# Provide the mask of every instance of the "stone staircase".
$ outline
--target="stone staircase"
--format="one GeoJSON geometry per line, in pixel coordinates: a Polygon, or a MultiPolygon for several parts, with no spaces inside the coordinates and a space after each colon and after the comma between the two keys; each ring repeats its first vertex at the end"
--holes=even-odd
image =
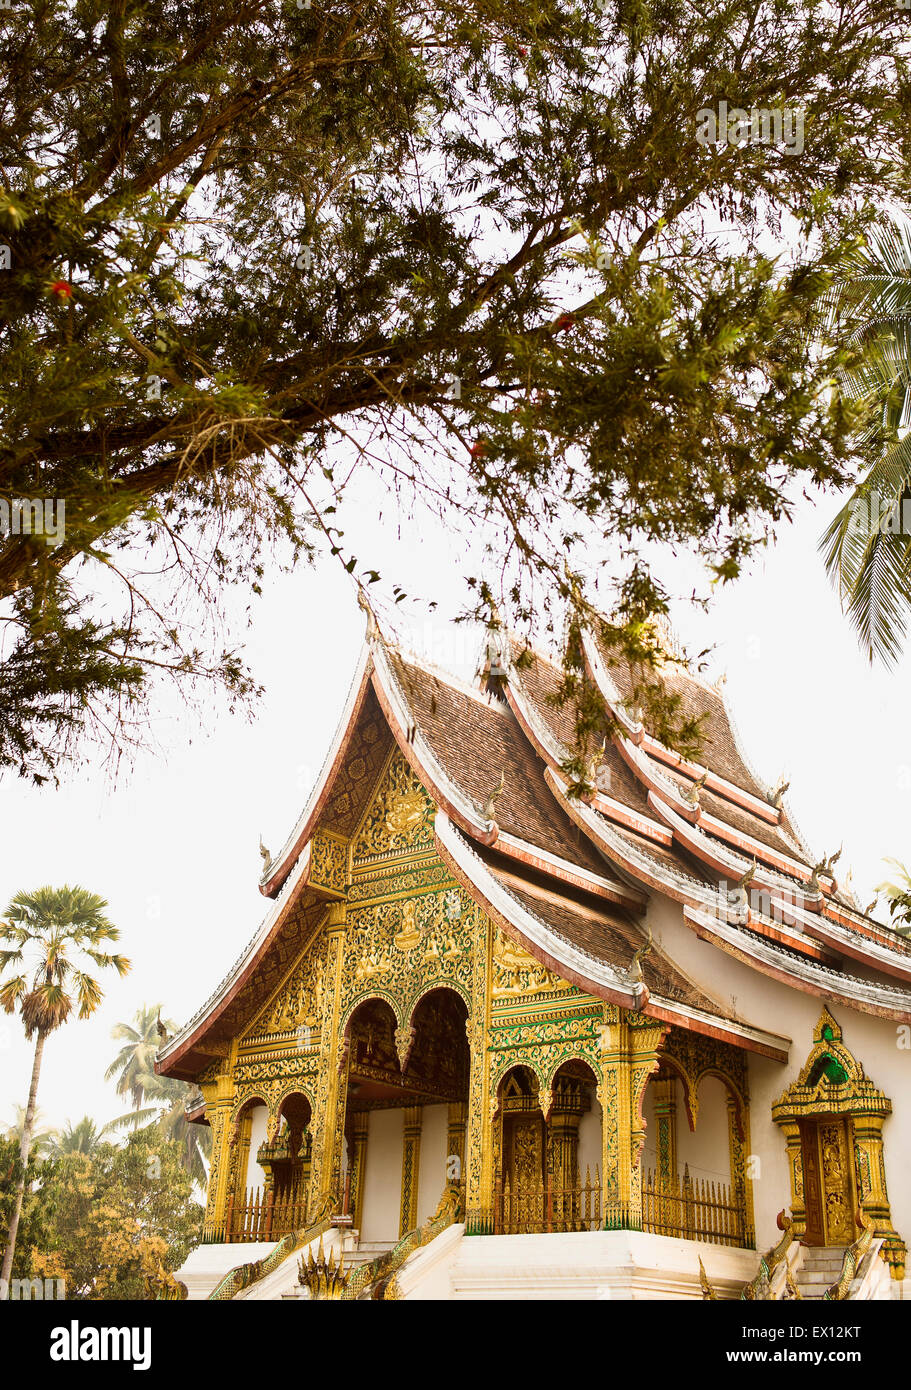
{"type": "Polygon", "coordinates": [[[842,1270],[846,1247],[829,1247],[807,1246],[803,1248],[803,1257],[794,1277],[803,1299],[814,1300],[821,1300],[826,1290],[838,1280],[842,1270]]]}
{"type": "MultiPolygon", "coordinates": [[[[343,1255],[345,1270],[350,1273],[366,1263],[389,1251],[395,1242],[391,1241],[381,1242],[362,1242],[357,1237],[357,1232],[348,1232],[345,1237],[343,1255]]],[[[282,1293],[282,1299],[299,1299],[305,1297],[305,1292],[296,1283],[293,1289],[282,1293]]],[[[296,1254],[295,1261],[300,1257],[296,1254]]]]}

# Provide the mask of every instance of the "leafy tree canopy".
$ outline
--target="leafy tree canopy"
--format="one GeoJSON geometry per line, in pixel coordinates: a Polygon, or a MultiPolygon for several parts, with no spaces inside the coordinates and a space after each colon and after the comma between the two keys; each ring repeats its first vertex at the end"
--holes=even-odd
{"type": "Polygon", "coordinates": [[[59,1158],[48,1192],[53,1211],[43,1242],[32,1249],[30,1272],[37,1277],[63,1277],[68,1299],[144,1299],[147,1295],[146,1278],[158,1273],[159,1261],[167,1272],[177,1268],[200,1238],[203,1209],[192,1199],[192,1181],[181,1166],[179,1148],[147,1130],[131,1134],[122,1148],[102,1143],[90,1155],[76,1152],[59,1158]]]}
{"type": "Polygon", "coordinates": [[[258,588],[273,545],[287,562],[326,546],[363,585],[380,579],[380,557],[351,554],[344,539],[344,499],[375,471],[404,506],[436,506],[451,526],[481,526],[491,553],[467,580],[481,609],[494,597],[521,623],[550,601],[589,621],[588,584],[613,541],[619,593],[606,635],[648,667],[660,646],[651,620],[668,604],[644,554],[653,540],[694,547],[723,581],[787,514],[795,487],[847,479],[863,410],[850,394],[831,388],[856,349],[831,343],[822,304],[833,269],[861,240],[876,203],[907,200],[911,102],[906,59],[907,15],[893,0],[733,0],[711,7],[680,0],[435,0],[312,0],[202,0],[21,0],[0,14],[5,44],[0,242],[0,501],[66,499],[65,532],[7,527],[0,548],[0,598],[6,630],[0,674],[0,765],[44,779],[83,730],[136,727],[151,672],[223,682],[233,700],[256,690],[236,651],[200,633],[230,582],[258,588]],[[799,117],[799,140],[701,140],[699,112],[739,109],[799,117]]]}

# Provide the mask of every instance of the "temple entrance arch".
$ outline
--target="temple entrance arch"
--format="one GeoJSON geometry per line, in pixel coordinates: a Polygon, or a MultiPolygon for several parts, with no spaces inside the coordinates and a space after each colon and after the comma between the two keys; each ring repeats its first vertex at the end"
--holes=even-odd
{"type": "Polygon", "coordinates": [[[494,1151],[496,1171],[495,1212],[494,1233],[523,1233],[540,1230],[544,1219],[543,1194],[545,1181],[546,1133],[538,1076],[529,1066],[519,1064],[509,1069],[501,1079],[498,1089],[498,1108],[494,1133],[494,1151]]]}
{"type": "Polygon", "coordinates": [[[387,1242],[415,1229],[435,1211],[448,1180],[462,1180],[470,1058],[466,1026],[468,1009],[459,991],[442,985],[420,995],[406,1024],[400,1026],[390,1003],[378,996],[362,1001],[352,1013],[347,1032],[347,1082],[342,1206],[365,1241],[387,1242]]]}
{"type": "Polygon", "coordinates": [[[874,1222],[876,1234],[883,1238],[882,1257],[890,1264],[893,1276],[900,1279],[904,1276],[905,1245],[893,1227],[886,1185],[882,1132],[883,1124],[892,1111],[891,1101],[875,1086],[843,1041],[842,1029],[827,1008],[823,1009],[814,1031],[813,1046],[797,1079],[772,1106],[772,1118],[785,1135],[791,1186],[791,1206],[796,1232],[806,1244],[848,1245],[860,1234],[859,1208],[874,1222]]]}

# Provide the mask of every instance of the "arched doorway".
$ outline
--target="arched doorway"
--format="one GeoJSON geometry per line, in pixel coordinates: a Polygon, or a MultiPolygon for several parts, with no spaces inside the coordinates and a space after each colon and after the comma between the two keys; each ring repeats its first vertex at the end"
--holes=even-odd
{"type": "Polygon", "coordinates": [[[495,1120],[494,1143],[496,1172],[494,1202],[494,1233],[499,1234],[526,1233],[543,1229],[545,1206],[546,1128],[540,1102],[539,1083],[535,1072],[528,1066],[516,1065],[505,1073],[498,1088],[498,1112],[495,1120]]]}
{"type": "Polygon", "coordinates": [[[387,1243],[416,1228],[435,1211],[448,1179],[461,1177],[470,1059],[466,1029],[467,1007],[459,992],[442,986],[420,997],[406,1026],[400,1028],[390,1002],[378,996],[362,1001],[352,1014],[347,1031],[348,1073],[345,1120],[345,1150],[342,1176],[343,1206],[365,1243],[387,1243]]]}
{"type": "Polygon", "coordinates": [[[294,1091],[285,1096],[280,1103],[274,1137],[261,1145],[257,1155],[258,1163],[265,1174],[266,1206],[263,1223],[267,1238],[277,1238],[299,1228],[304,1222],[306,1216],[310,1161],[311,1138],[309,1131],[312,1109],[309,1098],[301,1092],[294,1091]]]}
{"type": "Polygon", "coordinates": [[[806,1244],[845,1246],[852,1243],[860,1232],[860,1207],[874,1223],[877,1236],[883,1237],[882,1257],[890,1264],[894,1278],[903,1278],[906,1248],[892,1224],[883,1153],[883,1123],[893,1110],[890,1099],[879,1090],[844,1043],[840,1025],[825,1007],[814,1030],[813,1046],[799,1076],[772,1107],[772,1118],[785,1135],[791,1184],[791,1207],[797,1232],[806,1244]]]}

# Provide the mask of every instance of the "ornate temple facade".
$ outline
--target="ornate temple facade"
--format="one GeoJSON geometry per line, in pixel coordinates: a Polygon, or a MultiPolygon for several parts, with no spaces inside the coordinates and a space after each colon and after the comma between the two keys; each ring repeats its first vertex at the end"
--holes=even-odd
{"type": "Polygon", "coordinates": [[[582,1297],[609,1286],[623,1296],[699,1296],[700,1287],[732,1295],[756,1274],[766,1247],[793,1252],[785,1273],[813,1295],[813,1258],[856,1272],[867,1249],[865,1297],[901,1296],[911,1205],[906,1156],[911,1140],[911,946],[865,913],[803,841],[779,790],[762,784],[745,758],[721,693],[670,662],[661,675],[685,714],[702,720],[700,761],[682,759],[652,736],[630,707],[631,677],[587,637],[586,667],[617,723],[583,799],[569,793],[572,715],[555,700],[562,673],[542,654],[519,662],[507,641],[475,689],[387,645],[373,622],[324,771],[283,850],[266,863],[260,887],[272,906],[249,947],[205,1005],[159,1053],[158,1070],[199,1086],[192,1118],[211,1127],[213,1142],[203,1247],[190,1259],[223,1272],[266,1253],[273,1262],[308,1239],[337,1240],[350,1265],[389,1270],[390,1250],[425,1261],[440,1247],[431,1294],[414,1275],[409,1296],[502,1297],[545,1268],[537,1286],[582,1297]]]}

